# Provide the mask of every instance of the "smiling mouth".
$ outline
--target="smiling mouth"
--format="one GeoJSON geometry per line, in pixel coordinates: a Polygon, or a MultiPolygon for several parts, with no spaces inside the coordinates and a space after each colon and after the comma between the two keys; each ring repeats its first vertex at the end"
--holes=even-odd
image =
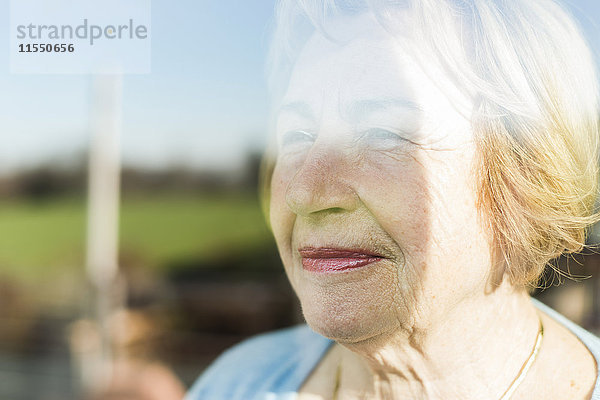
{"type": "Polygon", "coordinates": [[[325,247],[303,247],[298,250],[302,258],[302,265],[304,269],[311,272],[324,273],[330,273],[346,271],[360,268],[384,259],[383,256],[361,249],[349,249],[325,247]]]}

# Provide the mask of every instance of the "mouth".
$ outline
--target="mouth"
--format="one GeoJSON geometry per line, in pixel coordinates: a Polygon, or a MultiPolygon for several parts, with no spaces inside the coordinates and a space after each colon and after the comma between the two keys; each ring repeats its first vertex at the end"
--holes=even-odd
{"type": "Polygon", "coordinates": [[[298,250],[302,258],[302,265],[304,269],[311,272],[324,273],[332,273],[352,270],[360,268],[384,259],[385,257],[367,250],[361,249],[352,249],[329,247],[303,247],[298,250]]]}

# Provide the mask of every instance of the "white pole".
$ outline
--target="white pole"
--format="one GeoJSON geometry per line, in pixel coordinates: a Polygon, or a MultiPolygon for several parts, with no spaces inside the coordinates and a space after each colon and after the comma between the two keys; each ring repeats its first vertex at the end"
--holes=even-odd
{"type": "Polygon", "coordinates": [[[120,138],[122,119],[122,80],[120,75],[99,75],[94,77],[91,114],[91,136],[89,160],[88,214],[86,264],[86,272],[93,289],[93,299],[96,323],[99,330],[99,341],[97,351],[87,357],[87,361],[82,363],[82,377],[84,389],[91,390],[102,388],[110,377],[113,356],[111,334],[108,324],[110,315],[119,307],[118,279],[118,234],[120,183],[120,138]]]}

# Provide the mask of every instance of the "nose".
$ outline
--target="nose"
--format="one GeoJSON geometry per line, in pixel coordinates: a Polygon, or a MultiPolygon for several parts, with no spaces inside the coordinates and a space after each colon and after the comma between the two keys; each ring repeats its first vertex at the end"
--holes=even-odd
{"type": "Polygon", "coordinates": [[[296,215],[307,216],[324,211],[337,212],[355,210],[359,203],[359,199],[354,187],[355,182],[352,178],[353,172],[352,163],[337,149],[318,149],[314,148],[297,171],[287,187],[286,196],[287,205],[296,215]]]}

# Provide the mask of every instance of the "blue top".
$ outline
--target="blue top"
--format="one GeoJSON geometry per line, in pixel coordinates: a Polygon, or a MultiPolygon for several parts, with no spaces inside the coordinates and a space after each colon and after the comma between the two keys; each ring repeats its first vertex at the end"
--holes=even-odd
{"type": "MultiPolygon", "coordinates": [[[[235,346],[224,353],[204,372],[188,393],[184,400],[294,400],[297,396],[297,392],[327,351],[334,342],[315,333],[305,324],[272,333],[263,334],[249,339],[235,346]]],[[[563,325],[575,334],[587,347],[596,360],[596,364],[600,367],[600,339],[537,300],[532,299],[535,306],[563,325]]],[[[591,400],[600,400],[600,378],[597,378],[591,400]]]]}

